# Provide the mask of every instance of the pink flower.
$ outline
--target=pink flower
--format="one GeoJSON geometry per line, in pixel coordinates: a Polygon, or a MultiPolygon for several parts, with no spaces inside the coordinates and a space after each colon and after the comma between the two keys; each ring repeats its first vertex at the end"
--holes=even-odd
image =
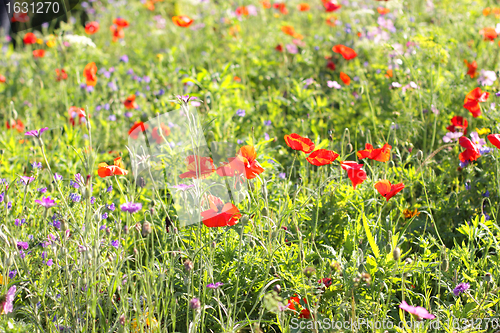
{"type": "Polygon", "coordinates": [[[16,286],[14,284],[8,291],[3,302],[0,305],[1,311],[2,309],[2,314],[7,314],[13,311],[13,304],[15,297],[16,290],[16,286]]]}
{"type": "Polygon", "coordinates": [[[418,318],[418,320],[427,319],[433,319],[436,317],[435,316],[429,313],[425,308],[418,306],[416,307],[408,305],[405,301],[401,301],[403,302],[398,307],[402,309],[418,318]]]}
{"type": "Polygon", "coordinates": [[[286,47],[287,51],[292,54],[297,54],[298,52],[298,47],[296,45],[292,44],[287,44],[286,47]]]}

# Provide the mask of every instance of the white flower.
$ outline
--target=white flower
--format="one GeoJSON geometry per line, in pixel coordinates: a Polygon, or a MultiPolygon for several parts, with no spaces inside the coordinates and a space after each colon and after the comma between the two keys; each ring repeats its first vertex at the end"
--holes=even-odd
{"type": "Polygon", "coordinates": [[[93,48],[97,47],[96,46],[91,39],[85,36],[75,35],[65,35],[63,38],[63,39],[71,44],[74,44],[80,46],[88,46],[93,48]]]}
{"type": "Polygon", "coordinates": [[[494,71],[486,71],[483,69],[482,71],[481,69],[481,74],[479,78],[478,79],[478,83],[483,86],[489,86],[493,85],[494,81],[496,81],[496,75],[494,71]]]}

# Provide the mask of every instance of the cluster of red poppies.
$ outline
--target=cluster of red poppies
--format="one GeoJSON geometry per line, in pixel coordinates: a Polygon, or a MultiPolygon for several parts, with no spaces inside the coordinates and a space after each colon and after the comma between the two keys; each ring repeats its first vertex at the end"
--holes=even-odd
{"type": "MultiPolygon", "coordinates": [[[[294,150],[300,151],[310,155],[305,159],[311,164],[317,166],[327,165],[332,163],[340,156],[335,152],[330,150],[322,149],[314,150],[315,144],[309,139],[294,133],[284,137],[286,144],[294,150]]],[[[391,147],[387,142],[382,148],[375,149],[371,144],[367,143],[364,150],[357,151],[357,156],[360,160],[366,158],[381,162],[386,162],[390,159],[391,147]]],[[[367,176],[366,172],[361,168],[364,166],[353,161],[340,161],[340,165],[342,169],[347,171],[347,176],[351,181],[354,189],[366,180],[367,176]]],[[[384,179],[377,182],[375,186],[378,192],[388,200],[404,188],[404,183],[393,184],[389,181],[384,179]]]]}

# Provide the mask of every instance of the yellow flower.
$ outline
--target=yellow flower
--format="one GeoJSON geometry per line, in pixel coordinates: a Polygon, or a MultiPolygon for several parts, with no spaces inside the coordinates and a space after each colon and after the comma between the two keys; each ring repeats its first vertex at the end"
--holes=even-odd
{"type": "Polygon", "coordinates": [[[43,40],[41,39],[37,39],[36,42],[38,44],[43,44],[43,40]]]}
{"type": "Polygon", "coordinates": [[[48,40],[46,43],[49,48],[51,48],[55,46],[56,45],[56,41],[54,40],[48,40]]]}
{"type": "Polygon", "coordinates": [[[414,218],[412,217],[417,216],[421,213],[416,209],[413,211],[412,211],[409,209],[404,209],[403,212],[404,217],[407,219],[414,218]]]}
{"type": "MultiPolygon", "coordinates": [[[[158,322],[154,316],[152,316],[151,320],[149,319],[148,314],[149,313],[145,313],[140,319],[140,322],[145,323],[148,330],[144,330],[147,331],[151,331],[156,330],[160,327],[159,326],[158,322]]],[[[138,319],[134,318],[131,323],[132,333],[138,333],[142,331],[138,325],[137,320],[138,319]]]]}
{"type": "Polygon", "coordinates": [[[156,56],[160,62],[164,59],[164,55],[160,53],[159,53],[157,54],[156,55],[156,56]]]}
{"type": "Polygon", "coordinates": [[[483,128],[479,129],[476,128],[476,133],[477,131],[478,135],[485,135],[491,133],[491,130],[487,128],[483,128]]]}

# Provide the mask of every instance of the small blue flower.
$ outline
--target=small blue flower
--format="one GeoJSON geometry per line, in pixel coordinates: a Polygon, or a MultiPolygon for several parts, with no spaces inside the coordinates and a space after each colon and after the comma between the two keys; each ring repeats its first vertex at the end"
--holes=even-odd
{"type": "Polygon", "coordinates": [[[488,190],[487,190],[481,195],[484,197],[489,197],[490,194],[488,190]]]}
{"type": "Polygon", "coordinates": [[[266,120],[265,122],[264,120],[264,125],[267,126],[271,126],[272,125],[272,121],[270,120],[266,120]]]}
{"type": "Polygon", "coordinates": [[[70,199],[75,202],[80,202],[81,198],[81,196],[79,194],[75,193],[71,193],[69,196],[70,199]]]}
{"type": "Polygon", "coordinates": [[[244,117],[246,113],[246,111],[242,109],[238,109],[236,112],[236,115],[242,117],[244,117]]]}
{"type": "Polygon", "coordinates": [[[116,121],[116,116],[113,114],[109,116],[108,119],[110,121],[116,121]]]}
{"type": "Polygon", "coordinates": [[[33,169],[41,169],[42,167],[42,163],[40,162],[36,162],[35,160],[32,165],[33,169]]]}
{"type": "Polygon", "coordinates": [[[101,217],[102,217],[103,220],[108,218],[108,214],[107,213],[103,213],[101,217]]]}
{"type": "Polygon", "coordinates": [[[113,186],[111,184],[107,189],[107,190],[105,191],[110,192],[113,190],[113,186]]]}

